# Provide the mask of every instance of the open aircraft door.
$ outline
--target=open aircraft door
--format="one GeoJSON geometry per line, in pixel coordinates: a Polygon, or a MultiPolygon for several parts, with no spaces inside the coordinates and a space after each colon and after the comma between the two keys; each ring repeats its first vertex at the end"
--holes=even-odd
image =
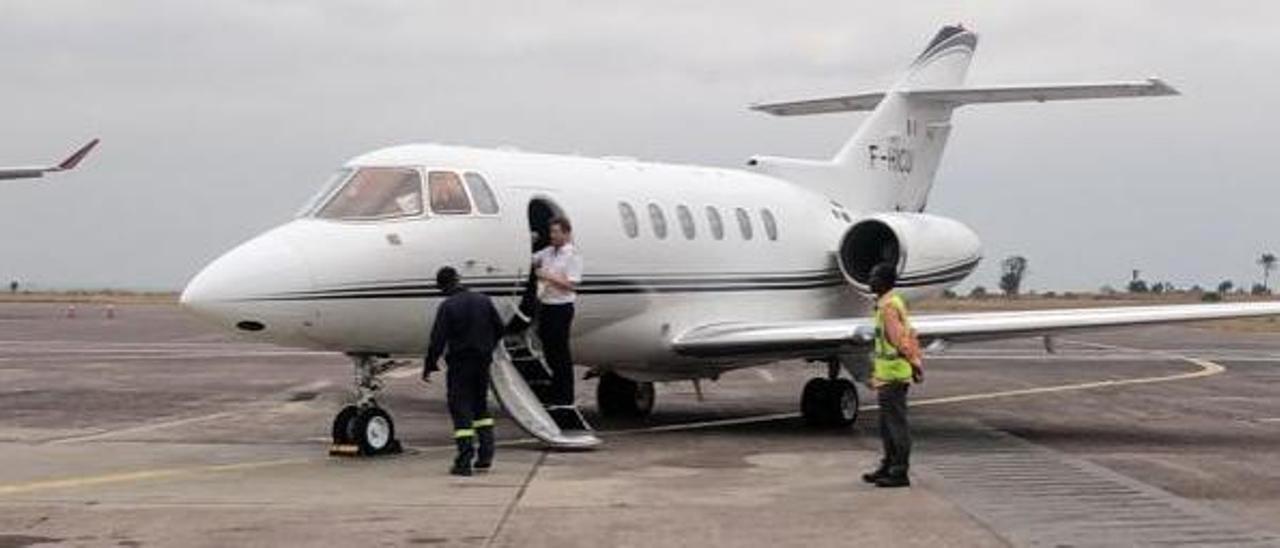
{"type": "Polygon", "coordinates": [[[530,301],[536,302],[536,286],[530,272],[532,251],[546,245],[548,222],[556,216],[565,214],[553,200],[541,194],[527,196],[508,196],[503,213],[503,238],[491,238],[497,260],[485,265],[487,269],[509,280],[513,272],[517,279],[515,286],[501,292],[495,302],[510,326],[520,327],[507,335],[494,353],[491,374],[492,389],[508,416],[525,432],[554,448],[567,449],[586,449],[599,445],[600,441],[578,412],[568,420],[563,417],[553,418],[545,406],[545,389],[550,387],[549,369],[543,362],[529,314],[520,311],[522,300],[528,312],[530,301]]]}

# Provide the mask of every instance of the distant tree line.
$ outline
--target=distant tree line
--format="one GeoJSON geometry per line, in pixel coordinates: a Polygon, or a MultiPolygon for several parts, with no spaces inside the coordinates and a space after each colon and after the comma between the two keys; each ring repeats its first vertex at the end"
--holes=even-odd
{"type": "MultiPolygon", "coordinates": [[[[997,286],[1004,296],[1012,298],[1020,295],[1028,272],[1029,261],[1026,257],[1019,255],[1012,255],[1001,261],[1001,271],[997,286]]],[[[1150,282],[1142,278],[1140,270],[1134,269],[1125,288],[1129,294],[1161,294],[1181,291],[1178,287],[1169,281],[1150,282]]],[[[1270,275],[1280,263],[1274,253],[1267,252],[1261,254],[1255,263],[1262,268],[1262,283],[1255,283],[1248,289],[1247,293],[1257,296],[1271,295],[1270,275]]],[[[1231,280],[1221,280],[1211,292],[1199,285],[1194,285],[1184,291],[1200,295],[1203,301],[1218,301],[1234,291],[1237,295],[1246,293],[1244,286],[1238,286],[1231,280]]],[[[980,285],[970,289],[969,298],[987,298],[990,294],[986,287],[980,285]]],[[[1100,292],[1105,295],[1112,295],[1119,292],[1109,285],[1101,287],[1100,292]]],[[[959,295],[950,289],[944,292],[945,298],[955,298],[959,295]]],[[[1052,296],[1057,294],[1051,292],[1046,294],[1052,296]]]]}

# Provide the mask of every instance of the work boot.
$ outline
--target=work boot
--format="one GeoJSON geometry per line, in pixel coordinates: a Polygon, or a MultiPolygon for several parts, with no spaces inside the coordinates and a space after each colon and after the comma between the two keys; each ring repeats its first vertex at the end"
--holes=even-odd
{"type": "Polygon", "coordinates": [[[478,449],[476,459],[474,463],[474,468],[479,471],[486,471],[491,468],[493,459],[495,452],[495,444],[494,431],[493,427],[482,427],[477,429],[478,449]]]}
{"type": "Polygon", "coordinates": [[[910,480],[905,472],[900,474],[888,473],[874,481],[876,487],[886,488],[909,487],[910,485],[910,480]]]}
{"type": "Polygon", "coordinates": [[[458,476],[472,476],[472,461],[475,457],[474,438],[470,436],[455,439],[458,452],[451,469],[450,474],[458,476]]]}
{"type": "Polygon", "coordinates": [[[864,482],[870,484],[875,484],[880,479],[888,475],[888,466],[882,463],[874,472],[864,473],[861,477],[864,482]]]}

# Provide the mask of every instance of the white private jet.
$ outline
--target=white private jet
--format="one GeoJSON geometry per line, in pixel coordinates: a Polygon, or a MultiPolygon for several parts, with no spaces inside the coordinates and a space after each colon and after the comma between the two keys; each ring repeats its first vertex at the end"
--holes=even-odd
{"type": "MultiPolygon", "coordinates": [[[[724,372],[787,358],[803,358],[828,365],[803,391],[801,409],[808,423],[851,424],[857,415],[858,391],[841,373],[864,380],[874,329],[867,316],[873,303],[866,284],[870,267],[885,260],[899,265],[900,287],[909,299],[939,293],[970,275],[982,257],[978,236],[960,222],[923,212],[951,127],[951,111],[967,104],[1173,95],[1178,92],[1158,79],[1116,83],[983,87],[962,86],[978,37],[958,25],[939,31],[896,84],[882,92],[753,106],[755,110],[782,116],[865,110],[873,112],[833,159],[826,161],[755,157],[741,170],[431,145],[405,145],[374,151],[350,160],[292,221],[253,238],[209,264],[187,286],[180,299],[189,310],[228,329],[274,343],[346,353],[354,362],[358,398],[334,419],[334,440],[372,454],[396,448],[393,421],[375,401],[379,375],[398,359],[423,355],[440,292],[433,273],[445,264],[457,267],[471,288],[491,295],[510,314],[528,285],[531,231],[545,238],[548,220],[557,214],[571,217],[586,266],[572,339],[576,361],[600,376],[596,401],[604,415],[645,415],[654,407],[653,381],[715,379],[724,372]]],[[[1280,302],[935,315],[916,315],[912,323],[926,343],[1049,335],[1075,329],[1280,314],[1280,302]]],[[[556,447],[585,447],[597,442],[585,425],[550,420],[533,389],[547,377],[534,341],[522,334],[509,336],[495,353],[494,388],[512,418],[533,435],[556,447]]]]}
{"type": "Polygon", "coordinates": [[[95,138],[58,164],[49,166],[0,167],[0,180],[43,177],[47,173],[66,171],[74,169],[100,141],[95,138]]]}

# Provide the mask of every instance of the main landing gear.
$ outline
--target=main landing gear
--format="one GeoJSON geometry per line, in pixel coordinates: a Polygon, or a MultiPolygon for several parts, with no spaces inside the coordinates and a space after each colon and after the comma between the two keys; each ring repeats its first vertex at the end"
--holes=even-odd
{"type": "Polygon", "coordinates": [[[609,417],[632,418],[642,418],[647,416],[652,412],[656,397],[653,382],[639,382],[628,379],[612,372],[603,372],[600,377],[597,387],[597,403],[598,409],[603,416],[609,417]]]}
{"type": "Polygon", "coordinates": [[[395,437],[395,426],[390,414],[379,406],[374,397],[383,385],[378,376],[402,363],[365,354],[352,354],[351,358],[353,362],[357,399],[355,404],[344,407],[334,418],[332,429],[333,446],[330,454],[339,455],[358,455],[367,456],[396,453],[402,450],[401,444],[395,437]]]}
{"type": "Polygon", "coordinates": [[[852,381],[839,377],[840,364],[837,360],[832,359],[827,362],[828,368],[828,376],[811,379],[804,387],[801,400],[801,413],[805,423],[811,426],[828,427],[846,427],[852,425],[858,416],[859,400],[857,389],[852,381]]]}

